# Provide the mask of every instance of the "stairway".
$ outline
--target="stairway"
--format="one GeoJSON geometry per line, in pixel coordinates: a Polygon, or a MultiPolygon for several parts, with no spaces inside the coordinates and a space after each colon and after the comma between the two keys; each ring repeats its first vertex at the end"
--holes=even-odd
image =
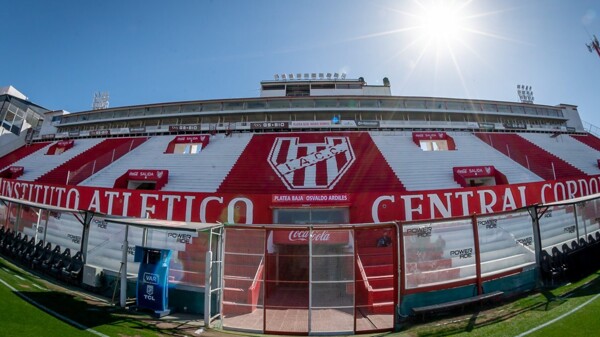
{"type": "Polygon", "coordinates": [[[522,137],[518,134],[510,133],[475,133],[476,136],[496,149],[536,174],[546,180],[551,180],[586,176],[586,174],[572,165],[522,137]]]}
{"type": "Polygon", "coordinates": [[[0,170],[7,167],[20,160],[47,146],[51,144],[51,142],[41,142],[37,143],[33,143],[30,145],[25,145],[11,152],[0,158],[0,170]]]}
{"type": "Polygon", "coordinates": [[[55,183],[75,185],[82,181],[91,175],[96,171],[100,170],[138,146],[146,140],[146,138],[108,138],[84,152],[72,158],[61,165],[46,173],[34,181],[41,183],[55,183]]]}
{"type": "Polygon", "coordinates": [[[385,247],[377,247],[377,241],[383,234],[383,229],[373,229],[355,231],[357,259],[355,266],[355,276],[357,280],[356,288],[356,305],[358,309],[363,309],[370,313],[379,314],[392,314],[394,311],[394,302],[397,295],[394,289],[394,251],[396,244],[393,240],[389,246],[385,247]]]}
{"type": "Polygon", "coordinates": [[[257,307],[263,305],[262,295],[264,286],[264,248],[265,232],[261,230],[244,230],[228,229],[226,232],[225,245],[223,289],[223,315],[234,315],[250,313],[257,309],[257,307]]]}

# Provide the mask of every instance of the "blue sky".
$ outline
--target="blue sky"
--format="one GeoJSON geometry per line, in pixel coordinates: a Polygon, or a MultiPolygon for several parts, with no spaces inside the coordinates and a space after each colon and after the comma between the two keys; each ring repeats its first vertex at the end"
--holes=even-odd
{"type": "Polygon", "coordinates": [[[587,51],[585,46],[594,32],[600,36],[600,1],[582,0],[518,0],[428,1],[356,1],[352,0],[280,1],[19,1],[1,1],[0,20],[3,24],[0,86],[12,85],[29,97],[31,101],[50,109],[63,109],[74,112],[90,109],[94,91],[110,91],[110,107],[173,101],[258,96],[260,80],[269,79],[276,73],[345,72],[351,78],[364,77],[369,84],[381,84],[383,76],[390,79],[393,94],[403,96],[430,96],[517,101],[516,84],[527,84],[533,87],[536,103],[551,105],[566,103],[578,105],[582,119],[600,127],[600,114],[597,110],[600,102],[600,57],[587,51]],[[428,27],[432,9],[440,6],[454,13],[453,35],[449,35],[449,27],[432,31],[428,27]],[[460,29],[455,29],[457,19],[460,29]]]}

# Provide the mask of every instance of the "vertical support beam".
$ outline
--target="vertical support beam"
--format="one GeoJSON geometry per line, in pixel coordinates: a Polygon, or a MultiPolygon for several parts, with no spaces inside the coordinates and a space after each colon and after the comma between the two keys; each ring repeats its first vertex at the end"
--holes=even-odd
{"type": "Polygon", "coordinates": [[[16,218],[15,221],[14,227],[13,229],[15,232],[16,233],[20,222],[22,209],[22,204],[17,204],[16,218]]]}
{"type": "Polygon", "coordinates": [[[128,239],[129,225],[125,225],[125,232],[122,250],[121,272],[120,279],[120,305],[123,309],[126,307],[127,285],[127,265],[128,243],[128,239]]]}
{"type": "Polygon", "coordinates": [[[87,250],[88,246],[91,227],[91,223],[93,218],[93,213],[87,212],[85,212],[83,220],[84,218],[82,233],[82,240],[81,244],[80,251],[82,255],[82,260],[84,264],[86,263],[87,259],[87,250]]]}
{"type": "Polygon", "coordinates": [[[397,222],[393,222],[395,229],[395,238],[396,242],[393,260],[393,265],[395,269],[394,278],[395,291],[396,295],[394,301],[395,299],[394,326],[396,326],[399,322],[399,316],[402,298],[402,292],[401,290],[403,281],[402,272],[404,271],[402,255],[402,249],[403,245],[401,233],[401,225],[397,222]]]}
{"type": "MultiPolygon", "coordinates": [[[[210,249],[210,243],[209,245],[209,249],[206,253],[205,264],[205,283],[204,306],[204,326],[207,328],[211,328],[211,310],[212,278],[212,252],[210,249]]],[[[213,235],[209,232],[209,236],[213,235]]]]}
{"type": "Polygon", "coordinates": [[[41,209],[38,210],[38,215],[35,228],[35,232],[34,236],[35,240],[34,241],[36,245],[38,242],[38,232],[40,225],[42,217],[42,214],[43,210],[41,209]]]}
{"type": "Polygon", "coordinates": [[[353,331],[355,335],[357,328],[356,320],[357,304],[356,300],[358,289],[357,276],[356,272],[358,259],[357,248],[357,228],[353,226],[352,230],[352,234],[353,242],[352,246],[353,250],[353,263],[352,263],[354,283],[353,288],[354,286],[353,297],[353,331]]]}
{"type": "Polygon", "coordinates": [[[309,261],[308,278],[309,294],[308,317],[308,324],[307,329],[309,335],[311,333],[312,311],[312,296],[313,292],[312,281],[312,273],[313,265],[312,267],[313,243],[313,226],[309,226],[309,250],[308,255],[309,261]]]}
{"type": "MultiPolygon", "coordinates": [[[[579,245],[580,232],[579,231],[579,223],[578,218],[577,205],[575,204],[573,204],[573,213],[575,226],[576,232],[576,241],[579,245]]],[[[584,226],[584,231],[585,229],[585,224],[584,226]]]]}
{"type": "MultiPolygon", "coordinates": [[[[538,272],[537,283],[538,288],[541,284],[542,278],[540,264],[541,266],[541,255],[542,247],[540,231],[540,227],[539,218],[541,217],[539,212],[540,206],[534,206],[527,209],[531,217],[532,221],[533,232],[536,264],[538,272]]],[[[543,211],[542,214],[547,210],[547,206],[543,211]]]]}
{"type": "Polygon", "coordinates": [[[480,254],[479,235],[478,231],[477,218],[474,213],[471,217],[473,233],[474,238],[475,258],[477,290],[477,294],[479,295],[483,293],[482,285],[481,272],[481,258],[480,254]]]}
{"type": "Polygon", "coordinates": [[[147,227],[143,227],[142,234],[142,243],[141,243],[143,247],[146,247],[147,245],[148,229],[147,227]]]}
{"type": "Polygon", "coordinates": [[[46,245],[47,243],[46,238],[47,236],[47,232],[49,219],[50,213],[49,215],[50,211],[48,210],[46,210],[46,218],[44,227],[44,231],[43,240],[46,245]]]}
{"type": "Polygon", "coordinates": [[[403,297],[405,293],[405,287],[406,271],[404,255],[404,241],[403,243],[404,238],[403,227],[396,221],[396,225],[398,229],[398,254],[399,264],[400,270],[398,284],[399,282],[399,294],[398,307],[401,307],[403,297]]]}

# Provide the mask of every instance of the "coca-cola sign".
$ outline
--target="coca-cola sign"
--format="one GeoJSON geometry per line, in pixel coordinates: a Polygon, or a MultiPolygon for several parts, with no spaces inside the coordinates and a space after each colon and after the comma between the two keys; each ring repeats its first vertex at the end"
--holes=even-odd
{"type": "Polygon", "coordinates": [[[56,146],[59,147],[65,148],[69,148],[73,146],[74,144],[74,140],[64,140],[66,141],[61,141],[57,142],[56,146]]]}
{"type": "Polygon", "coordinates": [[[128,170],[128,178],[134,180],[155,180],[162,179],[164,175],[165,176],[168,176],[168,170],[128,170]]]}
{"type": "Polygon", "coordinates": [[[447,138],[447,134],[444,132],[413,132],[413,139],[416,140],[443,140],[447,138]]]}
{"type": "Polygon", "coordinates": [[[175,143],[205,143],[208,137],[207,135],[196,135],[194,136],[177,136],[175,139],[175,143]]]}
{"type": "Polygon", "coordinates": [[[24,167],[22,166],[10,166],[9,169],[10,172],[14,174],[17,173],[22,173],[24,171],[24,167]]]}
{"type": "Polygon", "coordinates": [[[349,240],[348,231],[315,230],[290,230],[288,231],[274,231],[273,242],[276,244],[297,244],[295,245],[307,244],[311,241],[316,244],[347,244],[349,240]]]}
{"type": "Polygon", "coordinates": [[[495,172],[494,166],[474,166],[470,167],[454,167],[453,169],[454,173],[466,178],[475,177],[485,177],[494,176],[495,172]]]}

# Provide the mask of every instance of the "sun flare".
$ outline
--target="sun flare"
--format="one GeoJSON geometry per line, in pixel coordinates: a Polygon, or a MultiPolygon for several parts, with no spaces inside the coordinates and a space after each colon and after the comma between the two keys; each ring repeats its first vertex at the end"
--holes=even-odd
{"type": "Polygon", "coordinates": [[[422,12],[417,14],[419,21],[418,29],[424,38],[430,41],[437,42],[443,42],[450,44],[457,40],[461,41],[465,39],[465,33],[468,28],[466,25],[466,15],[463,10],[465,7],[455,2],[445,1],[428,4],[420,4],[422,12]]]}

